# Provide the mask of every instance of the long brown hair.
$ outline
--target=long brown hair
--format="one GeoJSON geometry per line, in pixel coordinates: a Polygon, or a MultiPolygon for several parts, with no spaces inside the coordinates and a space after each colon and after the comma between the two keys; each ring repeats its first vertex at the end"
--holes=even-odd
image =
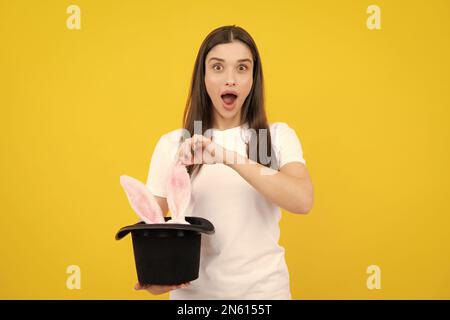
{"type": "MultiPolygon", "coordinates": [[[[260,134],[253,134],[250,141],[247,145],[247,157],[249,157],[249,144],[256,146],[257,159],[251,159],[267,167],[272,166],[277,159],[272,149],[271,137],[265,110],[265,103],[263,74],[260,56],[255,43],[250,34],[240,27],[234,25],[220,27],[210,32],[202,43],[198,53],[196,59],[191,81],[190,90],[184,111],[182,127],[189,131],[191,138],[194,134],[194,121],[201,121],[203,132],[212,128],[213,121],[212,102],[207,92],[204,80],[205,78],[205,60],[208,53],[213,47],[219,44],[230,43],[237,40],[242,42],[248,46],[252,53],[254,63],[253,72],[253,82],[252,87],[241,109],[241,125],[248,122],[248,129],[254,129],[256,133],[260,132],[260,129],[266,129],[267,142],[264,142],[267,147],[266,150],[271,150],[268,161],[264,154],[262,160],[260,157],[260,134]]],[[[190,175],[196,175],[200,170],[203,164],[193,164],[186,167],[190,175]]],[[[182,136],[180,143],[185,139],[182,136]]]]}

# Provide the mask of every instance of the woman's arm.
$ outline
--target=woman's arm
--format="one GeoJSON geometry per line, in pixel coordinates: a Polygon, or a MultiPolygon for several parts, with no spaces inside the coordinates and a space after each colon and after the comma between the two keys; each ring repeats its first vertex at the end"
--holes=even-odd
{"type": "Polygon", "coordinates": [[[230,167],[233,169],[257,190],[267,198],[279,206],[293,213],[307,213],[312,209],[313,203],[313,188],[307,168],[303,163],[297,162],[291,162],[286,164],[278,171],[266,167],[245,157],[234,151],[228,150],[213,142],[208,138],[196,134],[191,138],[186,139],[180,147],[178,151],[178,157],[181,162],[186,165],[194,164],[198,163],[209,164],[221,163],[230,167]]]}
{"type": "Polygon", "coordinates": [[[234,151],[235,160],[223,163],[233,169],[250,184],[264,196],[282,208],[292,213],[307,214],[312,208],[314,195],[313,186],[307,168],[303,163],[297,162],[292,162],[285,165],[278,171],[266,167],[243,156],[234,151]]]}

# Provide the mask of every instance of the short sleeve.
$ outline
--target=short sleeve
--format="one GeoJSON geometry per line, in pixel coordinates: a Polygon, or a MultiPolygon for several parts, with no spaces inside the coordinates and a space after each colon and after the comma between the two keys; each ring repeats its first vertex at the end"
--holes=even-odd
{"type": "Polygon", "coordinates": [[[167,197],[166,188],[170,167],[172,163],[173,158],[170,141],[165,134],[159,140],[156,145],[152,154],[149,169],[146,186],[148,187],[150,191],[153,195],[163,197],[167,197]]]}
{"type": "Polygon", "coordinates": [[[291,128],[288,124],[283,122],[275,123],[276,127],[276,139],[278,147],[279,164],[279,168],[286,164],[290,162],[300,162],[306,165],[306,162],[303,157],[303,150],[302,145],[299,139],[295,130],[291,128]]]}

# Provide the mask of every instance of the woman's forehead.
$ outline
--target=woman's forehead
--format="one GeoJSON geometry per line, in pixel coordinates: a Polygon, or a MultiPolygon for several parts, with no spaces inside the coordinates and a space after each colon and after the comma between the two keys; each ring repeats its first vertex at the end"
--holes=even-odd
{"type": "Polygon", "coordinates": [[[232,62],[248,59],[253,61],[252,54],[250,50],[247,45],[239,41],[234,42],[230,43],[219,44],[213,47],[209,52],[206,58],[206,61],[213,60],[232,62]]]}

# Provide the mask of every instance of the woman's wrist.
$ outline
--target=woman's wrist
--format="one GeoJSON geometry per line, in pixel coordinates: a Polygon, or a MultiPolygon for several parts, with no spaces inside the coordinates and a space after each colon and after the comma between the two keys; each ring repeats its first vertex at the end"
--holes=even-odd
{"type": "Polygon", "coordinates": [[[235,168],[236,165],[244,164],[248,164],[249,163],[249,159],[246,157],[235,151],[228,151],[229,155],[229,156],[226,157],[224,162],[222,163],[232,168],[235,168]]]}

